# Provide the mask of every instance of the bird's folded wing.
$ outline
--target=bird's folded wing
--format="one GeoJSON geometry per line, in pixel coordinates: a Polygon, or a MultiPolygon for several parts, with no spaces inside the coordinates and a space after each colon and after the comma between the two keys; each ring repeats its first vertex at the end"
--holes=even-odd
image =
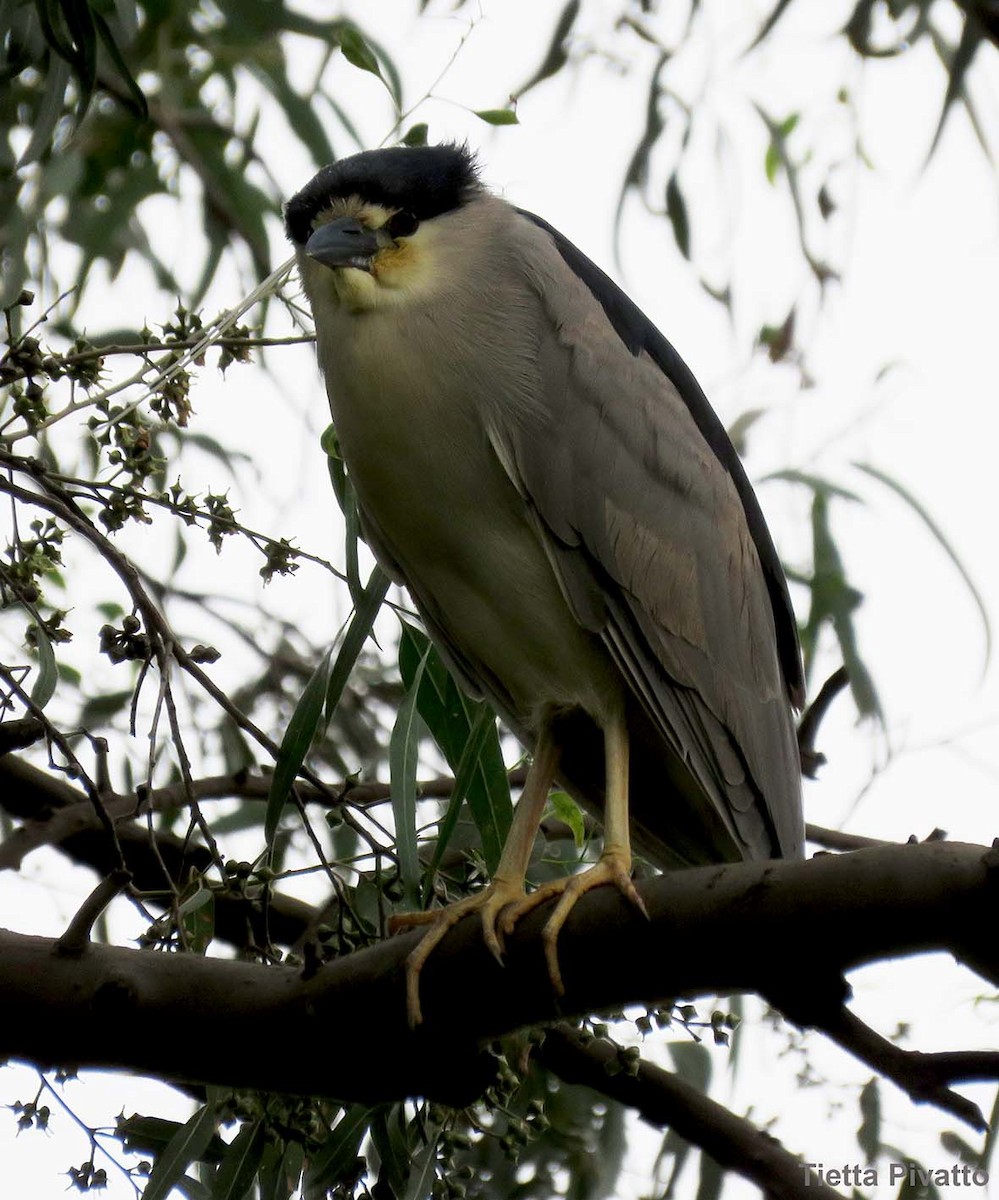
{"type": "Polygon", "coordinates": [[[632,353],[612,326],[598,300],[553,249],[533,261],[539,381],[532,413],[516,422],[496,421],[490,437],[509,475],[531,507],[568,600],[579,620],[603,637],[625,679],[670,747],[683,759],[747,857],[799,853],[801,836],[799,771],[786,682],[779,662],[772,601],[742,500],[731,475],[710,446],[672,380],[646,352],[632,353]]]}

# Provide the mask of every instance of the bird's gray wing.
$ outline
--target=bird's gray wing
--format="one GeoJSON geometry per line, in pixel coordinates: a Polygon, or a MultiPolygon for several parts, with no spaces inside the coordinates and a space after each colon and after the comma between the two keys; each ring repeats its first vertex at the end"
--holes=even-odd
{"type": "Polygon", "coordinates": [[[661,336],[603,273],[549,227],[521,213],[516,266],[528,279],[536,338],[537,392],[530,413],[513,420],[497,410],[489,430],[496,452],[530,508],[576,618],[603,638],[627,683],[672,751],[683,760],[743,857],[798,854],[801,846],[800,773],[789,698],[798,696],[801,682],[796,635],[780,567],[757,507],[717,449],[719,432],[733,461],[739,461],[698,388],[697,395],[717,427],[702,428],[705,421],[662,362],[661,336]],[[618,326],[614,304],[638,331],[630,347],[618,326]],[[585,266],[570,262],[566,246],[585,266]],[[767,577],[777,567],[776,587],[767,577]]]}

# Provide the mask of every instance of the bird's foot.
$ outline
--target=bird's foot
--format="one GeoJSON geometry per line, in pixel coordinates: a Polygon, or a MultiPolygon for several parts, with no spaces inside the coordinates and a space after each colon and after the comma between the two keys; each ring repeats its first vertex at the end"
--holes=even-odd
{"type": "Polygon", "coordinates": [[[605,848],[598,862],[581,873],[552,880],[541,885],[530,894],[506,908],[499,923],[501,936],[509,934],[520,919],[534,908],[559,895],[559,902],[542,930],[542,940],[549,975],[555,995],[562,996],[565,991],[558,959],[557,943],[558,935],[575,904],[587,891],[611,883],[647,918],[647,909],[630,877],[631,857],[629,851],[605,848]]]}
{"type": "Polygon", "coordinates": [[[405,965],[407,1014],[411,1030],[422,1022],[419,988],[420,974],[428,958],[450,929],[467,915],[476,912],[480,913],[485,944],[498,962],[502,963],[502,928],[498,919],[502,909],[522,902],[525,898],[522,882],[512,882],[496,876],[481,892],[436,911],[402,913],[389,918],[389,934],[417,926],[429,926],[423,937],[407,957],[405,965]]]}

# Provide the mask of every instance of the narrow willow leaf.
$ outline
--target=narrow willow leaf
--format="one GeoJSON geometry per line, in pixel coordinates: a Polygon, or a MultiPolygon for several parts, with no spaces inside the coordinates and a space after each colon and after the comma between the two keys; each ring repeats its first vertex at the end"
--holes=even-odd
{"type": "Polygon", "coordinates": [[[361,1104],[353,1104],[345,1111],[325,1142],[309,1161],[305,1175],[306,1194],[323,1195],[336,1186],[356,1158],[361,1141],[371,1121],[375,1109],[361,1104]]]}
{"type": "Polygon", "coordinates": [[[689,218],[686,203],[675,172],[670,175],[666,190],[666,212],[674,233],[674,238],[679,249],[684,258],[690,260],[690,235],[689,218]]]}
{"type": "Polygon", "coordinates": [[[766,150],[764,167],[767,180],[772,186],[776,181],[777,176],[781,163],[781,157],[776,143],[771,141],[766,150]]]}
{"type": "Polygon", "coordinates": [[[418,751],[420,736],[425,727],[419,713],[418,700],[420,686],[430,653],[429,644],[415,674],[413,683],[399,708],[390,738],[389,757],[392,808],[395,823],[396,843],[404,905],[411,908],[418,907],[420,870],[416,824],[418,751]]]}
{"type": "Polygon", "coordinates": [[[184,930],[186,941],[191,951],[198,954],[204,954],[214,935],[215,922],[214,893],[210,888],[198,886],[195,891],[180,904],[178,911],[180,922],[184,930]]]}
{"type": "Polygon", "coordinates": [[[53,647],[47,632],[39,621],[33,625],[39,661],[39,669],[29,697],[38,708],[44,709],[54,694],[58,682],[59,674],[53,647]]]}
{"type": "Polygon", "coordinates": [[[243,1200],[255,1180],[267,1143],[267,1131],[263,1121],[257,1120],[242,1127],[227,1149],[211,1186],[211,1200],[243,1200]]]}
{"type": "MultiPolygon", "coordinates": [[[[421,715],[453,772],[458,774],[471,730],[484,707],[490,714],[485,741],[478,753],[477,765],[468,784],[467,803],[482,842],[483,855],[489,872],[496,869],[511,822],[513,809],[508,779],[497,732],[487,704],[468,698],[455,681],[437,650],[433,648],[429,654],[418,701],[421,715]]],[[[411,685],[413,674],[430,643],[426,635],[410,626],[404,626],[399,652],[400,672],[407,687],[411,685]]]]}
{"type": "Polygon", "coordinates": [[[295,779],[304,761],[319,726],[328,689],[332,646],[314,670],[296,706],[282,740],[270,785],[265,816],[265,838],[270,851],[272,847],[280,818],[295,779]]]}
{"type": "Polygon", "coordinates": [[[873,1078],[865,1084],[860,1093],[859,1100],[861,1123],[857,1131],[857,1142],[865,1157],[867,1163],[875,1162],[881,1150],[881,1110],[879,1086],[877,1078],[873,1078]]]}
{"type": "Polygon", "coordinates": [[[776,5],[762,25],[747,49],[746,53],[752,50],[764,40],[776,24],[792,0],[779,0],[776,5]]]}
{"type": "Polygon", "coordinates": [[[148,120],[148,109],[146,97],[129,70],[107,22],[95,8],[91,7],[91,15],[98,35],[105,49],[125,83],[129,97],[121,96],[121,102],[127,106],[140,121],[148,120]]]}
{"type": "Polygon", "coordinates": [[[997,1090],[985,1136],[982,1150],[976,1165],[983,1170],[989,1170],[997,1139],[999,1135],[999,1090],[997,1090]]]}
{"type": "Polygon", "coordinates": [[[770,473],[762,477],[759,482],[782,481],[805,486],[815,493],[819,493],[831,497],[835,496],[849,501],[864,504],[863,498],[859,494],[816,474],[806,472],[791,468],[787,468],[770,473]]]}
{"type": "Polygon", "coordinates": [[[384,1178],[393,1196],[397,1197],[403,1194],[409,1177],[411,1162],[409,1128],[405,1106],[400,1102],[381,1109],[371,1121],[369,1133],[380,1162],[380,1178],[384,1178]]]}
{"type": "Polygon", "coordinates": [[[711,1055],[704,1045],[694,1042],[672,1042],[667,1046],[678,1076],[685,1082],[699,1091],[706,1094],[710,1085],[712,1066],[711,1055]]]}
{"type": "Polygon", "coordinates": [[[482,703],[469,733],[455,775],[454,786],[444,818],[439,824],[437,841],[424,888],[424,904],[428,898],[433,879],[452,837],[462,806],[466,799],[476,773],[482,770],[482,756],[491,732],[495,737],[495,715],[487,705],[482,703]]]}
{"type": "Polygon", "coordinates": [[[431,1123],[426,1131],[427,1143],[416,1155],[410,1170],[403,1200],[430,1200],[436,1175],[437,1149],[441,1131],[438,1125],[431,1123]]]}
{"type": "Polygon", "coordinates": [[[861,715],[884,720],[874,683],[859,652],[853,615],[862,600],[862,594],[849,583],[829,521],[829,502],[825,492],[815,492],[812,505],[813,561],[810,610],[801,638],[807,673],[814,659],[820,630],[825,621],[830,624],[837,639],[850,682],[851,693],[861,715]]]}
{"type": "Polygon", "coordinates": [[[488,109],[486,110],[475,110],[473,115],[493,126],[502,126],[519,124],[518,117],[514,111],[507,109],[488,109]]]}
{"type": "Polygon", "coordinates": [[[63,111],[66,90],[70,75],[70,66],[62,57],[52,54],[45,82],[45,90],[37,112],[30,138],[16,165],[16,170],[29,165],[39,159],[49,143],[57,122],[63,111]]]}
{"type": "Polygon", "coordinates": [[[725,1173],[715,1159],[702,1150],[700,1156],[700,1166],[698,1188],[695,1200],[718,1200],[724,1183],[725,1173]]]}
{"type": "Polygon", "coordinates": [[[540,65],[523,85],[515,93],[518,99],[535,86],[553,76],[564,68],[569,59],[568,40],[580,11],[580,0],[569,0],[560,14],[544,57],[540,65]]]}
{"type": "Polygon", "coordinates": [[[142,1200],[166,1200],[173,1188],[178,1186],[187,1168],[191,1163],[199,1161],[211,1141],[215,1131],[216,1119],[213,1106],[207,1105],[200,1109],[179,1129],[158,1157],[142,1195],[142,1200]]]}
{"type": "Polygon", "coordinates": [[[383,570],[376,564],[370,575],[366,586],[345,634],[336,660],[330,673],[325,698],[326,723],[332,719],[349,677],[364,644],[371,631],[391,582],[383,570]]]}
{"type": "Polygon", "coordinates": [[[258,1174],[258,1200],[289,1200],[297,1190],[301,1174],[299,1158],[301,1154],[301,1147],[297,1142],[288,1145],[272,1144],[265,1146],[258,1174]]]}

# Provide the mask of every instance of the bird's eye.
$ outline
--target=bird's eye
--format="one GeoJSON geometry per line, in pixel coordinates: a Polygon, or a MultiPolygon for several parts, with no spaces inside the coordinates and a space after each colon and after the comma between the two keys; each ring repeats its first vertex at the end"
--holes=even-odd
{"type": "Polygon", "coordinates": [[[405,210],[400,210],[391,217],[386,224],[387,231],[393,239],[412,236],[419,227],[419,221],[412,212],[405,210]]]}

